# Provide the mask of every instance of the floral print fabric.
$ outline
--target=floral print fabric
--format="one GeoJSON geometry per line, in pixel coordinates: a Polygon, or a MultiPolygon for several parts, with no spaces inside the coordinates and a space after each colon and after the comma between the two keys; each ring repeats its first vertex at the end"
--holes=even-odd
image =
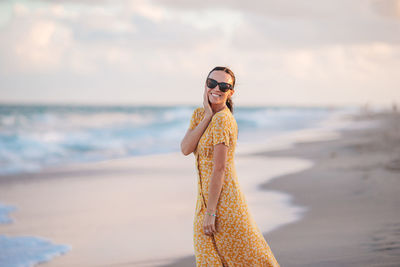
{"type": "MultiPolygon", "coordinates": [[[[238,129],[236,121],[229,108],[225,108],[214,114],[208,126],[201,137],[194,152],[198,181],[198,192],[193,227],[193,241],[196,260],[196,266],[227,266],[231,267],[248,266],[270,266],[279,267],[278,263],[251,214],[244,195],[239,184],[234,163],[234,155],[237,139],[238,129]],[[212,236],[205,235],[203,227],[204,218],[207,205],[209,188],[213,167],[213,146],[222,142],[228,146],[227,162],[224,176],[224,180],[216,210],[216,233],[212,236]]],[[[189,128],[194,129],[204,117],[204,107],[197,107],[192,114],[189,128]]]]}

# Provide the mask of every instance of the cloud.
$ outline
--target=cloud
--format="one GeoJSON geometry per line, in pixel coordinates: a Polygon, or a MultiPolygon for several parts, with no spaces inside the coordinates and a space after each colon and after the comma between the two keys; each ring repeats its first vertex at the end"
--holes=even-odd
{"type": "MultiPolygon", "coordinates": [[[[147,5],[139,7],[132,6],[132,1],[128,7],[116,5],[111,10],[104,7],[87,7],[79,10],[58,4],[51,4],[38,8],[27,6],[17,2],[14,7],[14,15],[4,30],[0,32],[0,54],[4,60],[0,65],[4,73],[18,73],[49,71],[71,71],[83,75],[90,73],[95,73],[101,68],[111,67],[120,71],[137,69],[133,64],[144,65],[153,62],[152,58],[156,54],[169,52],[156,52],[174,50],[177,46],[188,51],[207,42],[220,32],[208,30],[199,32],[194,25],[162,15],[162,11],[150,12],[157,9],[147,5]],[[141,56],[149,51],[151,56],[141,56]]],[[[170,66],[165,63],[157,66],[170,66]]],[[[173,58],[168,59],[173,64],[173,58]]]]}
{"type": "Polygon", "coordinates": [[[385,16],[396,19],[400,19],[400,0],[376,0],[372,2],[372,6],[376,12],[383,16],[385,16]]]}
{"type": "Polygon", "coordinates": [[[0,36],[1,48],[0,54],[2,58],[1,69],[7,72],[46,71],[55,70],[61,66],[65,51],[71,46],[72,38],[72,33],[68,28],[49,20],[36,20],[24,19],[17,23],[12,23],[7,30],[0,36]],[[24,27],[19,26],[24,25],[24,27]]]}
{"type": "Polygon", "coordinates": [[[141,103],[195,103],[201,100],[205,76],[211,68],[217,65],[226,65],[232,68],[237,78],[237,89],[234,98],[237,104],[294,103],[341,103],[373,100],[383,102],[396,98],[399,78],[395,70],[400,68],[399,23],[388,10],[394,6],[370,0],[338,1],[222,1],[147,1],[143,0],[125,1],[66,1],[56,1],[17,2],[12,4],[11,13],[7,22],[0,30],[0,99],[27,99],[33,101],[57,101],[141,103]]]}
{"type": "Polygon", "coordinates": [[[389,20],[382,16],[383,13],[390,14],[400,14],[400,0],[355,0],[351,1],[343,0],[330,1],[308,0],[254,1],[235,1],[225,0],[216,2],[212,1],[156,0],[160,5],[179,10],[213,10],[228,9],[242,14],[244,25],[240,25],[236,28],[237,32],[234,37],[235,45],[239,45],[245,43],[241,48],[247,47],[251,49],[268,45],[299,46],[311,46],[331,44],[348,44],[380,42],[400,43],[399,22],[395,20],[389,20]]]}

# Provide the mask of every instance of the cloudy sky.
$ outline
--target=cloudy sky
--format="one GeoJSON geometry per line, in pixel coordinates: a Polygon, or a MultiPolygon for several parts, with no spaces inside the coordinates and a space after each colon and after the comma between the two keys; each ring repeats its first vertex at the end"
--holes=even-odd
{"type": "Polygon", "coordinates": [[[235,93],[233,99],[236,105],[308,105],[389,104],[400,101],[400,0],[306,0],[244,1],[134,0],[130,1],[114,0],[48,0],[14,1],[0,0],[0,102],[119,104],[201,104],[205,78],[209,71],[216,65],[228,66],[235,72],[237,80],[235,93]]]}

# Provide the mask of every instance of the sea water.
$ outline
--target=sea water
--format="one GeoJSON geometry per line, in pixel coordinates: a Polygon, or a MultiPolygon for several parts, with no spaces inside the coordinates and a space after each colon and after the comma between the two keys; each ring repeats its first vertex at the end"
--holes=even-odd
{"type": "MultiPolygon", "coordinates": [[[[0,234],[0,267],[24,267],[33,266],[38,263],[47,261],[55,256],[63,254],[69,251],[71,247],[67,245],[58,245],[53,243],[49,240],[43,238],[31,236],[9,236],[0,234]]],[[[13,223],[13,219],[8,214],[14,211],[18,208],[11,205],[5,205],[0,203],[0,224],[4,224],[13,223]]]]}
{"type": "MultiPolygon", "coordinates": [[[[62,165],[66,163],[85,162],[141,155],[172,152],[180,150],[180,142],[189,124],[191,115],[196,106],[174,106],[170,107],[150,106],[99,106],[45,105],[4,105],[0,106],[0,175],[36,172],[47,166],[62,165]]],[[[312,127],[339,110],[334,108],[324,107],[267,107],[236,107],[234,113],[239,129],[238,142],[256,142],[270,136],[277,135],[286,132],[312,127]]]]}

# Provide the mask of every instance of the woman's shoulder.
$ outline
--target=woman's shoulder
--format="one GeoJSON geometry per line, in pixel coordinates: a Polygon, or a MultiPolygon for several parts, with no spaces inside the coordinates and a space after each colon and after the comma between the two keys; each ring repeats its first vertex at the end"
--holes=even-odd
{"type": "Polygon", "coordinates": [[[204,113],[204,107],[198,107],[194,109],[193,113],[200,114],[204,113]]]}
{"type": "Polygon", "coordinates": [[[224,109],[214,114],[212,118],[212,121],[217,124],[226,124],[231,123],[235,120],[232,113],[227,109],[224,109]]]}

